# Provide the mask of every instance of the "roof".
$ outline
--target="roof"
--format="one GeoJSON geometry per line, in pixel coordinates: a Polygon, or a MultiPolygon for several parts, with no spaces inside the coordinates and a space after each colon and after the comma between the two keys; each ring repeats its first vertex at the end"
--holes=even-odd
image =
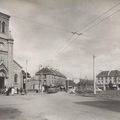
{"type": "Polygon", "coordinates": [[[36,71],[36,75],[41,75],[39,74],[48,75],[54,75],[59,77],[66,78],[63,74],[56,70],[54,70],[50,68],[50,70],[48,67],[44,67],[46,68],[43,68],[37,72],[36,71]]]}
{"type": "Polygon", "coordinates": [[[109,72],[110,71],[104,71],[100,72],[97,76],[98,77],[104,77],[108,76],[109,72]]]}
{"type": "Polygon", "coordinates": [[[47,68],[42,68],[41,70],[36,73],[36,75],[43,74],[54,75],[53,71],[49,69],[46,67],[47,68]]]}
{"type": "Polygon", "coordinates": [[[0,12],[0,16],[1,16],[5,17],[9,19],[10,17],[10,16],[4,13],[0,12]]]}
{"type": "Polygon", "coordinates": [[[109,77],[107,76],[111,77],[120,76],[120,71],[116,70],[111,70],[113,71],[103,71],[99,73],[96,77],[109,77]]]}
{"type": "Polygon", "coordinates": [[[50,69],[53,71],[54,75],[65,78],[67,77],[63,75],[63,74],[56,70],[50,69]]]}
{"type": "Polygon", "coordinates": [[[109,75],[111,77],[120,76],[120,71],[116,70],[112,70],[109,75]]]}
{"type": "Polygon", "coordinates": [[[22,66],[19,64],[14,60],[12,61],[16,64],[22,69],[22,66]]]}
{"type": "Polygon", "coordinates": [[[5,64],[1,62],[0,65],[0,69],[4,69],[3,68],[7,71],[8,71],[7,67],[4,65],[5,64]]]}

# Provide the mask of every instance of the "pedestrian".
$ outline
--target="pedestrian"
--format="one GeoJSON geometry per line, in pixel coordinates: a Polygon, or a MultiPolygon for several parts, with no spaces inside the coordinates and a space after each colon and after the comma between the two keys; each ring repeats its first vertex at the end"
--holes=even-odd
{"type": "Polygon", "coordinates": [[[6,96],[10,96],[9,95],[11,91],[10,92],[11,88],[10,87],[8,88],[6,88],[6,93],[5,91],[6,95],[6,96]]]}
{"type": "Polygon", "coordinates": [[[36,89],[36,93],[38,93],[38,89],[36,89]]]}
{"type": "Polygon", "coordinates": [[[11,90],[11,95],[14,95],[15,93],[15,88],[13,86],[11,90]]]}
{"type": "Polygon", "coordinates": [[[43,93],[45,89],[43,85],[42,87],[42,91],[43,93]]]}
{"type": "Polygon", "coordinates": [[[17,87],[17,94],[19,94],[19,89],[17,87]]]}
{"type": "Polygon", "coordinates": [[[20,94],[22,95],[23,90],[24,89],[20,88],[20,94]]]}

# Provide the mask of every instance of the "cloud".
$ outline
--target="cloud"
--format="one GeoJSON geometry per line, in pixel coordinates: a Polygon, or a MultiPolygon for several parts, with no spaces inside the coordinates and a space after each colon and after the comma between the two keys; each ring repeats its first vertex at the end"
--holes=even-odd
{"type": "Polygon", "coordinates": [[[86,1],[80,0],[50,0],[52,1],[46,0],[0,0],[0,11],[11,15],[10,24],[10,29],[12,30],[12,34],[15,40],[14,43],[14,56],[17,61],[25,68],[26,67],[25,62],[27,58],[29,61],[29,70],[33,75],[37,70],[40,64],[47,65],[56,67],[64,73],[69,76],[79,77],[83,77],[88,76],[88,78],[92,78],[92,56],[94,53],[97,57],[96,58],[97,72],[100,69],[106,69],[115,68],[117,69],[120,64],[119,62],[120,58],[119,54],[120,42],[119,27],[120,21],[119,12],[100,24],[96,26],[88,32],[85,33],[76,40],[73,36],[73,40],[70,44],[69,42],[71,35],[70,31],[75,31],[82,32],[83,28],[100,15],[114,5],[120,1],[118,0],[84,0],[86,1]]]}

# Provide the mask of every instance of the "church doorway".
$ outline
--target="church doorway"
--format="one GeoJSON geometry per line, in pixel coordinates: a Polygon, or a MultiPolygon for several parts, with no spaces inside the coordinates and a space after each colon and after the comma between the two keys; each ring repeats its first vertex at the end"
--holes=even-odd
{"type": "Polygon", "coordinates": [[[0,89],[3,89],[5,87],[4,84],[4,77],[0,77],[0,89]]]}

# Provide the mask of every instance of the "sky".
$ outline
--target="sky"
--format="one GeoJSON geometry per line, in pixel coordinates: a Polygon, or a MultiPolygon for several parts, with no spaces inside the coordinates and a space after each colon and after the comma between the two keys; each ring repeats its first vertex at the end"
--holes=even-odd
{"type": "Polygon", "coordinates": [[[0,0],[0,11],[7,14],[11,16],[10,21],[10,30],[14,39],[14,59],[26,70],[26,61],[28,61],[27,70],[33,75],[38,71],[40,66],[49,66],[57,69],[68,77],[73,78],[83,78],[92,79],[93,71],[93,55],[95,55],[95,72],[96,74],[103,70],[109,70],[120,69],[120,9],[120,5],[118,5],[111,10],[105,14],[104,13],[114,6],[120,2],[119,0],[0,0]],[[82,35],[73,34],[72,32],[82,33],[82,35]],[[78,39],[75,38],[78,37],[78,39]]]}

